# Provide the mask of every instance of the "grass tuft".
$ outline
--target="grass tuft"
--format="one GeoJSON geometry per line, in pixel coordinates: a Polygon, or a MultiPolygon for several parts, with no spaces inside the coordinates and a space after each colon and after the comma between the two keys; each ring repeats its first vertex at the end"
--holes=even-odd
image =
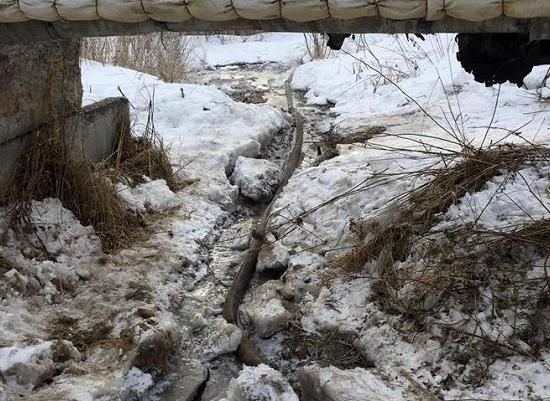
{"type": "Polygon", "coordinates": [[[368,237],[368,241],[354,250],[351,254],[345,256],[338,260],[338,265],[348,271],[358,271],[368,262],[378,258],[382,255],[390,262],[403,260],[409,253],[410,243],[409,239],[413,234],[420,235],[430,229],[436,215],[446,210],[466,194],[479,191],[490,179],[503,173],[516,171],[523,166],[528,164],[532,165],[540,161],[550,160],[550,150],[544,147],[519,145],[503,145],[488,149],[464,151],[462,159],[452,166],[422,173],[433,178],[415,190],[406,194],[389,207],[389,211],[395,215],[392,219],[393,223],[380,227],[376,227],[368,237]]]}
{"type": "Polygon", "coordinates": [[[9,206],[12,221],[17,224],[28,223],[33,199],[40,200],[50,197],[59,198],[65,208],[71,211],[82,224],[93,226],[102,243],[103,249],[107,252],[129,245],[139,234],[143,225],[142,218],[131,212],[117,195],[116,189],[105,170],[75,155],[73,147],[64,132],[63,127],[57,124],[48,124],[33,132],[33,139],[31,147],[20,155],[14,175],[2,197],[2,203],[9,206]]]}
{"type": "Polygon", "coordinates": [[[139,184],[145,182],[144,176],[153,179],[164,179],[169,187],[172,191],[177,191],[182,188],[182,183],[176,179],[172,166],[162,139],[155,131],[147,129],[143,135],[139,136],[134,136],[128,131],[122,132],[117,141],[117,150],[111,159],[109,163],[120,177],[129,178],[133,184],[139,184]]]}

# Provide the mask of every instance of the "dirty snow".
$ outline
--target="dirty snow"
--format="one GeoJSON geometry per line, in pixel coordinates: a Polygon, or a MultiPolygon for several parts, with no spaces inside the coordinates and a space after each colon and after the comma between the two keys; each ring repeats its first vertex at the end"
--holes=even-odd
{"type": "Polygon", "coordinates": [[[292,388],[281,373],[264,364],[254,367],[244,367],[238,378],[232,380],[227,391],[227,397],[226,401],[257,401],[261,400],[270,401],[297,401],[299,400],[292,388]]]}
{"type": "Polygon", "coordinates": [[[50,350],[51,342],[47,341],[34,345],[26,346],[21,344],[0,348],[0,372],[4,372],[6,371],[16,364],[30,362],[35,358],[42,355],[50,350]]]}
{"type": "Polygon", "coordinates": [[[148,210],[158,212],[164,212],[172,208],[179,206],[179,203],[176,194],[170,190],[165,180],[154,180],[132,187],[119,183],[117,185],[117,190],[118,196],[124,200],[129,206],[139,211],[144,212],[148,210]]]}
{"type": "Polygon", "coordinates": [[[492,179],[487,182],[484,189],[473,194],[468,194],[461,198],[459,203],[451,206],[441,219],[441,223],[432,228],[435,231],[447,228],[457,223],[462,224],[475,223],[480,226],[490,229],[509,229],[520,225],[527,220],[535,221],[550,218],[550,212],[547,206],[550,202],[549,194],[550,182],[550,165],[541,165],[537,167],[531,167],[515,172],[505,173],[492,179]]]}
{"type": "MultiPolygon", "coordinates": [[[[306,145],[307,158],[317,151],[316,142],[332,129],[356,130],[382,124],[388,131],[366,143],[338,145],[339,156],[299,170],[274,205],[269,240],[276,243],[261,256],[262,267],[284,273],[281,278],[255,287],[243,307],[258,335],[261,349],[279,356],[285,329],[291,319],[308,331],[336,329],[352,332],[374,369],[342,371],[332,367],[319,369],[320,388],[332,395],[346,394],[361,401],[372,394],[384,400],[425,399],[427,393],[445,399],[538,399],[550,396],[548,369],[550,354],[543,352],[535,359],[527,355],[498,358],[479,371],[475,356],[466,362],[449,359],[441,342],[442,332],[413,332],[398,314],[389,314],[373,301],[368,265],[361,277],[334,278],[331,262],[365,240],[372,228],[393,221],[392,200],[424,182],[412,172],[442,164],[439,156],[399,150],[455,151],[467,143],[478,146],[498,141],[549,143],[548,102],[550,87],[541,88],[548,66],[537,67],[526,79],[524,89],[508,84],[487,88],[461,69],[454,55],[456,48],[453,35],[429,35],[424,42],[401,35],[363,35],[345,44],[346,53],[333,52],[327,59],[308,61],[302,35],[272,35],[244,40],[233,38],[198,38],[195,68],[210,68],[206,82],[239,74],[239,67],[214,69],[218,66],[271,62],[280,65],[281,70],[256,71],[258,88],[280,87],[291,67],[301,62],[294,73],[293,88],[305,91],[306,105],[299,103],[313,143],[306,145]],[[488,376],[478,387],[470,384],[480,371],[488,376]],[[384,78],[356,58],[384,73],[384,78]]],[[[136,131],[143,130],[152,109],[156,129],[170,148],[171,160],[180,177],[194,183],[174,194],[161,179],[132,187],[119,184],[119,195],[138,211],[169,212],[154,224],[154,234],[145,242],[111,255],[104,255],[93,229],[82,225],[55,199],[32,202],[31,223],[35,234],[11,229],[6,218],[0,218],[1,257],[11,262],[0,285],[0,371],[48,352],[53,334],[68,337],[87,352],[78,375],[67,369],[51,379],[53,384],[37,390],[37,399],[88,400],[115,395],[153,397],[158,376],[135,365],[125,349],[128,338],[140,342],[158,332],[171,339],[174,355],[181,349],[203,363],[235,350],[243,332],[220,318],[225,287],[236,264],[225,259],[210,272],[209,250],[230,220],[239,189],[228,180],[240,158],[260,158],[263,148],[289,123],[287,114],[276,108],[233,101],[234,87],[193,84],[167,84],[150,75],[88,61],[82,61],[84,104],[123,94],[130,102],[136,131]]],[[[483,227],[500,229],[548,216],[549,166],[542,166],[492,178],[481,191],[464,196],[439,217],[437,229],[475,221],[483,227]]],[[[227,400],[298,401],[296,394],[283,374],[265,365],[244,368],[228,387],[227,400]]],[[[483,330],[495,335],[512,330],[511,315],[504,315],[487,325],[487,310],[479,312],[483,330]]],[[[437,319],[462,319],[462,311],[450,309],[437,319]]],[[[247,241],[231,239],[231,245],[244,250],[247,241]]],[[[13,390],[0,383],[0,398],[13,390]]],[[[533,265],[531,275],[540,278],[543,271],[533,265]]],[[[283,95],[269,101],[284,104],[283,95]]]]}
{"type": "Polygon", "coordinates": [[[281,175],[279,166],[271,161],[259,159],[248,158],[240,156],[236,161],[234,170],[230,179],[233,184],[239,187],[241,194],[246,197],[258,202],[268,202],[272,199],[281,179],[281,175]]]}
{"type": "Polygon", "coordinates": [[[320,368],[316,366],[306,366],[300,370],[299,376],[301,385],[305,392],[305,396],[311,399],[317,399],[327,401],[337,401],[341,400],[352,401],[362,401],[366,400],[373,401],[400,401],[404,399],[400,391],[389,388],[385,382],[367,370],[359,368],[344,371],[334,367],[320,368]]]}

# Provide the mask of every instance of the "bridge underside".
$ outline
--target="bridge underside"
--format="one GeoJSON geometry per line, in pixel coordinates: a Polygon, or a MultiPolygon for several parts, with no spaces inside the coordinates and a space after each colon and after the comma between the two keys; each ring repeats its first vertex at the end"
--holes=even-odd
{"type": "MultiPolygon", "coordinates": [[[[0,91],[2,95],[0,104],[0,184],[13,168],[15,160],[4,155],[27,147],[30,131],[54,119],[64,119],[79,112],[81,102],[81,89],[78,51],[80,38],[106,36],[136,35],[158,32],[179,32],[193,34],[219,32],[237,34],[249,34],[255,32],[313,32],[333,34],[372,33],[464,33],[459,38],[459,57],[464,67],[483,83],[492,84],[508,80],[520,84],[533,65],[550,62],[550,0],[476,0],[472,3],[465,0],[425,1],[378,0],[374,3],[354,0],[359,3],[392,5],[396,13],[408,4],[420,4],[420,8],[394,14],[393,20],[380,15],[345,19],[328,18],[303,12],[292,15],[301,18],[246,19],[233,16],[225,20],[209,21],[214,14],[204,14],[205,18],[197,18],[189,12],[186,17],[178,22],[163,22],[151,18],[143,4],[171,3],[180,12],[187,10],[188,3],[169,0],[118,0],[97,2],[93,0],[56,0],[52,9],[50,0],[0,0],[0,91]],[[73,19],[91,19],[82,21],[68,21],[62,13],[63,7],[76,10],[73,19]],[[452,18],[446,11],[451,11],[461,10],[471,20],[452,18]],[[110,19],[104,19],[106,8],[120,6],[110,19]],[[440,4],[439,13],[426,12],[432,4],[440,4]],[[489,15],[475,12],[488,9],[495,11],[489,15]],[[516,18],[534,14],[541,18],[516,18]],[[78,4],[96,5],[81,9],[78,4]],[[508,8],[500,10],[503,4],[508,4],[508,8]],[[96,8],[101,3],[105,9],[96,8]],[[493,15],[509,15],[494,18],[493,15]],[[121,22],[130,19],[136,22],[121,22]]],[[[315,11],[323,1],[271,0],[253,0],[270,8],[276,3],[284,7],[312,7],[315,11]]],[[[219,5],[225,1],[194,3],[194,7],[207,4],[228,11],[219,5]]],[[[349,5],[351,0],[333,0],[325,4],[349,5]]],[[[162,13],[164,20],[178,17],[169,13],[162,13]]],[[[232,0],[242,5],[248,2],[232,0]]]]}
{"type": "Polygon", "coordinates": [[[521,19],[506,17],[501,17],[479,22],[472,22],[448,17],[437,21],[415,20],[392,20],[380,17],[367,17],[348,20],[326,19],[308,22],[299,22],[282,19],[262,20],[237,19],[223,22],[212,22],[196,19],[176,23],[162,22],[151,20],[134,23],[126,23],[103,20],[75,22],[71,21],[61,21],[51,22],[33,21],[4,24],[0,24],[0,45],[56,39],[72,39],[86,37],[132,35],[160,32],[180,32],[198,34],[212,32],[239,33],[262,32],[309,32],[332,33],[482,33],[518,33],[529,34],[532,40],[550,39],[550,18],[521,19]]]}

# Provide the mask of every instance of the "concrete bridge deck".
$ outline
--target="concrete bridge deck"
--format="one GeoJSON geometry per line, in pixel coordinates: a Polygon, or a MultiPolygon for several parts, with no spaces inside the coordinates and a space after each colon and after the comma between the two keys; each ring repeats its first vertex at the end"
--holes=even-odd
{"type": "Polygon", "coordinates": [[[0,24],[0,45],[34,42],[42,40],[61,39],[70,39],[87,37],[106,36],[134,35],[158,32],[208,33],[209,32],[309,32],[332,33],[521,33],[530,34],[533,40],[550,39],[550,18],[521,19],[501,17],[486,21],[476,22],[447,18],[438,21],[416,20],[394,20],[377,17],[365,17],[348,20],[325,19],[316,21],[301,22],[282,19],[264,20],[253,20],[241,19],[219,22],[214,22],[195,19],[177,23],[150,20],[133,23],[124,23],[106,20],[88,21],[59,21],[53,22],[31,21],[9,24],[0,24]]]}
{"type": "Polygon", "coordinates": [[[211,32],[268,31],[342,33],[434,33],[438,32],[471,33],[530,33],[533,39],[549,38],[550,34],[550,1],[546,0],[1,0],[0,5],[0,44],[49,39],[70,39],[89,36],[129,35],[165,31],[190,32],[211,32]]]}

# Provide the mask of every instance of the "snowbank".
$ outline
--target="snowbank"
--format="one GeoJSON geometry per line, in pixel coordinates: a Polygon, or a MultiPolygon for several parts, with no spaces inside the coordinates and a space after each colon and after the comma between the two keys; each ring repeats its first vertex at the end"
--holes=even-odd
{"type": "Polygon", "coordinates": [[[389,126],[391,132],[433,134],[456,142],[453,135],[464,136],[475,145],[480,145],[489,125],[491,125],[485,145],[507,136],[507,141],[522,139],[510,137],[508,130],[520,130],[522,136],[529,140],[537,139],[547,142],[550,129],[545,121],[547,117],[542,111],[548,109],[548,103],[540,101],[537,89],[549,66],[539,66],[525,79],[526,89],[507,83],[497,87],[487,88],[483,84],[475,82],[470,74],[463,70],[455,55],[457,48],[453,35],[427,35],[424,42],[412,36],[408,39],[403,35],[361,35],[355,42],[348,40],[345,47],[347,54],[338,53],[335,57],[307,63],[297,68],[293,81],[293,88],[307,91],[306,98],[312,104],[335,104],[332,110],[340,116],[336,121],[370,118],[373,123],[389,126]],[[493,119],[492,113],[498,100],[498,106],[493,119]],[[426,114],[431,114],[437,124],[426,114]]]}

